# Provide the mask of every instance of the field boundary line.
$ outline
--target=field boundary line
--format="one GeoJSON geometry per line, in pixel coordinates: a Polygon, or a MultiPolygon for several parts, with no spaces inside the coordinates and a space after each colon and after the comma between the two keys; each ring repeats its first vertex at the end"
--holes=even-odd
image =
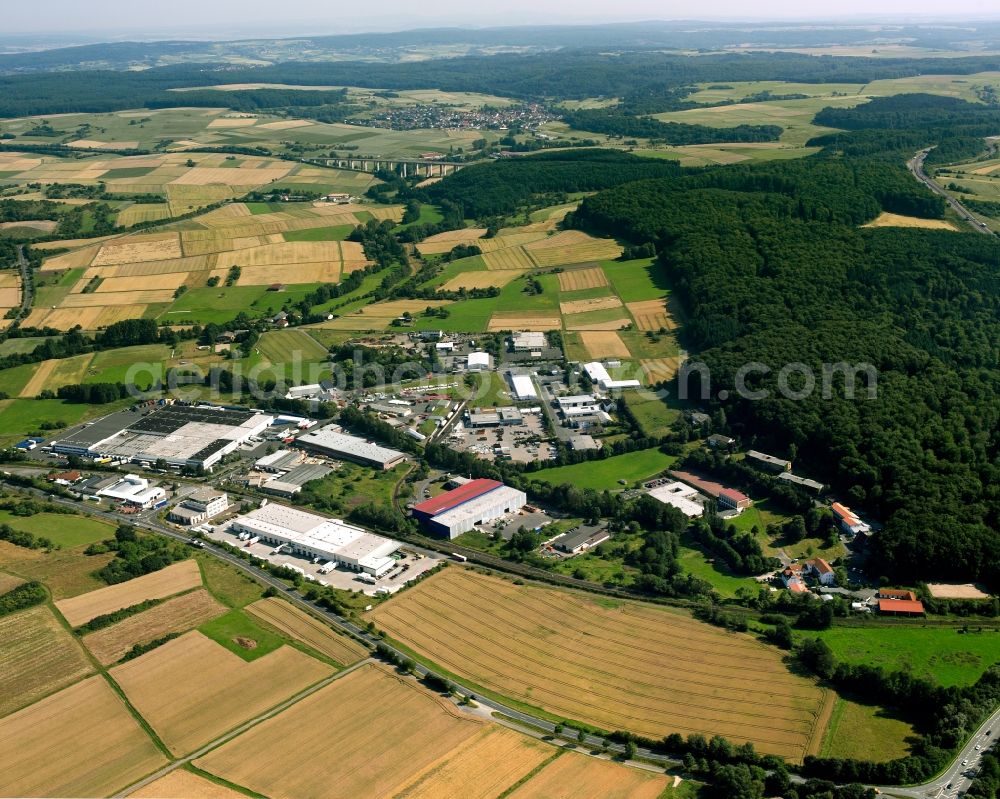
{"type": "Polygon", "coordinates": [[[368,657],[310,686],[259,715],[241,724],[185,756],[174,759],[171,763],[137,782],[132,783],[114,795],[115,798],[128,796],[156,780],[185,765],[234,739],[251,728],[275,716],[339,679],[368,664],[377,662],[368,657]]]}

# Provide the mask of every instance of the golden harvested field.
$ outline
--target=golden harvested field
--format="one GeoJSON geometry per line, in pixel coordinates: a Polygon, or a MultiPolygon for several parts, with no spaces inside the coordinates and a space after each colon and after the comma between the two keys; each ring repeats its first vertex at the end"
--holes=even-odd
{"type": "Polygon", "coordinates": [[[166,760],[103,677],[95,676],[52,695],[0,721],[0,796],[106,797],[165,765],[166,760]]]}
{"type": "Polygon", "coordinates": [[[422,311],[428,307],[439,307],[452,304],[452,300],[393,300],[367,306],[347,316],[325,321],[315,325],[322,328],[348,330],[368,330],[385,328],[396,318],[406,312],[413,313],[422,311]]]}
{"type": "Polygon", "coordinates": [[[542,312],[537,313],[499,312],[492,315],[488,324],[487,332],[493,332],[506,330],[523,331],[547,331],[561,329],[562,321],[560,316],[542,312]]]}
{"type": "Polygon", "coordinates": [[[522,246],[510,247],[486,253],[481,256],[488,269],[493,270],[525,270],[534,268],[535,263],[522,246]]]}
{"type": "Polygon", "coordinates": [[[255,125],[257,121],[257,117],[243,117],[227,118],[225,117],[212,120],[207,127],[210,128],[223,128],[246,127],[255,125]]]}
{"type": "Polygon", "coordinates": [[[486,288],[493,286],[501,288],[525,273],[523,270],[490,270],[488,271],[480,271],[466,272],[453,277],[440,287],[443,291],[456,291],[463,288],[468,289],[486,288]]]}
{"type": "Polygon", "coordinates": [[[170,302],[173,298],[173,291],[166,289],[153,290],[108,292],[87,294],[70,294],[63,301],[60,310],[91,307],[98,306],[144,304],[170,302]]]}
{"type": "Polygon", "coordinates": [[[182,257],[180,238],[176,232],[166,234],[151,234],[140,236],[134,236],[108,242],[102,245],[97,255],[90,264],[94,266],[102,266],[151,261],[159,261],[182,257]]]}
{"type": "Polygon", "coordinates": [[[568,270],[558,273],[560,291],[573,291],[603,287],[608,285],[606,274],[600,267],[587,267],[585,268],[568,270]]]}
{"type": "Polygon", "coordinates": [[[876,219],[862,226],[867,228],[890,227],[922,228],[955,231],[959,230],[950,221],[939,219],[926,219],[895,214],[883,211],[876,219]]]}
{"type": "Polygon", "coordinates": [[[143,317],[148,307],[147,305],[121,305],[112,307],[100,309],[100,314],[92,321],[93,327],[105,327],[116,322],[128,319],[134,319],[143,317]]]}
{"type": "Polygon", "coordinates": [[[504,727],[492,724],[483,727],[477,735],[462,743],[443,758],[427,767],[394,795],[396,799],[449,799],[460,796],[464,799],[494,799],[560,750],[504,727]]]}
{"type": "Polygon", "coordinates": [[[627,303],[627,307],[635,320],[637,328],[641,331],[657,331],[661,329],[672,330],[677,327],[676,323],[669,313],[666,300],[661,299],[627,303]]]}
{"type": "Polygon", "coordinates": [[[239,724],[267,710],[333,673],[331,667],[289,646],[284,646],[249,663],[195,630],[111,669],[110,674],[121,687],[130,701],[153,728],[171,751],[178,755],[190,752],[239,724]]]}
{"type": "Polygon", "coordinates": [[[342,796],[354,799],[381,799],[392,795],[418,772],[435,763],[479,732],[483,723],[460,715],[449,702],[375,665],[364,665],[194,762],[197,767],[275,799],[323,799],[342,796]],[[336,752],[336,780],[330,778],[331,754],[336,752]]]}
{"type": "Polygon", "coordinates": [[[581,300],[573,300],[564,302],[560,302],[560,310],[562,314],[575,314],[621,307],[623,302],[616,296],[605,296],[596,298],[581,300]]]}
{"type": "Polygon", "coordinates": [[[680,365],[680,358],[674,356],[673,358],[651,359],[644,359],[639,361],[647,377],[648,381],[654,383],[669,380],[675,375],[680,365]]]}
{"type": "Polygon", "coordinates": [[[283,265],[341,260],[340,242],[332,242],[288,242],[244,249],[220,254],[216,266],[220,268],[228,268],[234,265],[242,267],[283,265]]]}
{"type": "Polygon", "coordinates": [[[334,283],[339,282],[341,274],[341,264],[338,260],[333,262],[309,263],[286,265],[256,266],[243,268],[238,284],[239,286],[268,285],[278,282],[293,284],[298,283],[334,283]]]}
{"type": "Polygon", "coordinates": [[[312,616],[285,601],[275,597],[258,600],[246,607],[247,612],[289,636],[302,642],[341,665],[349,665],[368,655],[367,650],[347,637],[336,633],[329,627],[312,616]]]}
{"type": "Polygon", "coordinates": [[[483,252],[490,252],[495,250],[523,245],[542,240],[547,237],[547,233],[543,231],[530,231],[526,232],[511,232],[497,235],[496,237],[489,239],[483,239],[475,243],[480,247],[483,252]]]}
{"type": "Polygon", "coordinates": [[[0,572],[0,595],[8,592],[25,582],[22,578],[6,573],[0,572]]]}
{"type": "Polygon", "coordinates": [[[85,636],[81,639],[93,656],[105,666],[119,661],[135,644],[145,644],[173,632],[182,632],[193,628],[227,611],[225,607],[219,603],[203,588],[190,593],[179,596],[127,618],[111,626],[85,636]]]}
{"type": "Polygon", "coordinates": [[[97,238],[77,239],[68,239],[32,244],[33,249],[45,251],[47,250],[73,248],[95,245],[116,237],[112,235],[97,238]]]}
{"type": "Polygon", "coordinates": [[[125,582],[103,588],[78,596],[56,602],[56,607],[72,627],[77,627],[98,616],[106,614],[152,599],[164,598],[202,585],[200,571],[195,560],[185,560],[162,569],[125,582]]]}
{"type": "Polygon", "coordinates": [[[598,359],[608,357],[629,358],[630,354],[628,348],[616,332],[608,331],[580,331],[580,337],[581,343],[592,358],[598,359]]]}
{"type": "Polygon", "coordinates": [[[81,248],[46,259],[42,267],[43,270],[58,270],[89,266],[91,262],[101,248],[98,244],[81,248]]]}
{"type": "Polygon", "coordinates": [[[18,272],[12,271],[7,271],[3,272],[0,272],[0,288],[6,289],[13,288],[19,288],[20,284],[20,276],[18,272]]]}
{"type": "Polygon", "coordinates": [[[183,769],[176,769],[131,794],[127,794],[131,797],[154,799],[244,799],[244,794],[183,769]]]}
{"type": "Polygon", "coordinates": [[[164,203],[154,203],[150,204],[135,204],[124,209],[118,214],[117,222],[119,226],[127,227],[144,222],[158,221],[169,217],[169,206],[164,203]]]}
{"type": "Polygon", "coordinates": [[[161,290],[172,290],[183,284],[188,276],[186,272],[175,272],[156,275],[120,277],[110,277],[103,280],[94,293],[98,295],[110,293],[161,290]]]}
{"type": "Polygon", "coordinates": [[[0,712],[0,716],[4,716],[80,679],[93,671],[90,664],[72,635],[62,627],[48,607],[41,606],[0,618],[0,712]]]}
{"type": "Polygon", "coordinates": [[[430,236],[423,240],[423,244],[450,243],[454,246],[461,243],[473,243],[486,234],[487,228],[466,228],[457,230],[447,231],[430,236]]]}
{"type": "Polygon", "coordinates": [[[28,398],[35,397],[43,390],[46,383],[54,370],[59,363],[59,359],[51,359],[42,362],[37,365],[31,377],[21,390],[19,396],[23,398],[28,398]]]}
{"type": "Polygon", "coordinates": [[[827,694],[813,682],[790,674],[777,651],[750,638],[701,623],[682,612],[628,602],[605,608],[585,595],[535,586],[522,586],[455,567],[439,573],[378,607],[370,616],[382,630],[454,673],[500,694],[516,698],[563,717],[587,722],[608,730],[622,729],[657,738],[671,732],[722,735],[737,743],[752,741],[761,751],[799,760],[820,745],[827,694]]]}
{"type": "Polygon", "coordinates": [[[588,237],[589,241],[556,246],[550,244],[565,234],[561,233],[546,240],[524,246],[530,251],[532,258],[539,267],[546,267],[557,266],[604,260],[613,260],[619,257],[623,252],[622,248],[612,240],[606,239],[592,239],[588,237]]]}
{"type": "Polygon", "coordinates": [[[548,765],[510,795],[514,799],[658,799],[672,783],[672,779],[664,775],[637,769],[571,752],[567,752],[548,765]]]}

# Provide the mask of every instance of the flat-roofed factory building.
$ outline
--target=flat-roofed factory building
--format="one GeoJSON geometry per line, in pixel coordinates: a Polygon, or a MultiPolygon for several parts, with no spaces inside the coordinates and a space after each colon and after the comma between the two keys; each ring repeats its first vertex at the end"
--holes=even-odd
{"type": "Polygon", "coordinates": [[[399,541],[373,534],[337,519],[333,519],[275,503],[270,503],[233,519],[230,523],[230,530],[239,533],[249,533],[268,545],[281,546],[294,554],[312,559],[319,558],[334,562],[353,571],[366,573],[376,578],[382,577],[394,567],[396,562],[391,556],[399,549],[399,541]]]}
{"type": "Polygon", "coordinates": [[[378,445],[363,438],[347,434],[337,425],[331,425],[298,437],[295,444],[309,451],[329,457],[353,462],[384,470],[391,469],[408,458],[405,453],[378,445]]]}
{"type": "Polygon", "coordinates": [[[476,479],[438,496],[415,505],[412,509],[414,516],[433,532],[451,539],[455,538],[481,524],[488,523],[520,510],[527,502],[525,493],[491,479],[476,479]]]}

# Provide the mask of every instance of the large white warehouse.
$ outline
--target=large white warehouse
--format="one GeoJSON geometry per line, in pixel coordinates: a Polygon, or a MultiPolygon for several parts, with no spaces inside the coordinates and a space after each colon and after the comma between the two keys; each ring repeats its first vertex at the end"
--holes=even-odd
{"type": "Polygon", "coordinates": [[[506,486],[498,481],[487,479],[475,479],[445,493],[427,500],[413,507],[414,515],[431,529],[452,539],[480,524],[490,522],[521,509],[527,503],[525,492],[506,486]]]}
{"type": "Polygon", "coordinates": [[[244,532],[260,537],[261,541],[274,546],[283,545],[292,552],[309,558],[319,557],[334,562],[354,571],[367,573],[378,578],[390,571],[396,562],[391,556],[401,544],[397,541],[373,534],[337,519],[332,519],[279,504],[271,503],[231,520],[230,529],[237,533],[244,532]]]}

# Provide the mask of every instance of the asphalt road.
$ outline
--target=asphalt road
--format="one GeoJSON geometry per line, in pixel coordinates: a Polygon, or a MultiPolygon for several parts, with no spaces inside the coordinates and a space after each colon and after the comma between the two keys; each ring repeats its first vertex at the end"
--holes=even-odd
{"type": "Polygon", "coordinates": [[[22,286],[20,311],[18,321],[29,314],[33,298],[33,283],[29,265],[24,255],[24,245],[17,247],[18,266],[21,276],[21,280],[22,286]]]}
{"type": "Polygon", "coordinates": [[[982,222],[970,212],[957,200],[950,195],[937,183],[926,174],[923,168],[924,162],[932,147],[919,152],[907,163],[907,167],[915,177],[933,192],[943,197],[948,204],[959,216],[970,224],[976,232],[992,236],[992,231],[982,222]]]}
{"type": "Polygon", "coordinates": [[[1000,707],[978,729],[948,768],[936,779],[926,784],[904,788],[892,786],[880,787],[881,792],[888,796],[925,799],[951,799],[964,794],[971,784],[971,777],[978,768],[982,753],[1000,736],[1000,707]]]}

